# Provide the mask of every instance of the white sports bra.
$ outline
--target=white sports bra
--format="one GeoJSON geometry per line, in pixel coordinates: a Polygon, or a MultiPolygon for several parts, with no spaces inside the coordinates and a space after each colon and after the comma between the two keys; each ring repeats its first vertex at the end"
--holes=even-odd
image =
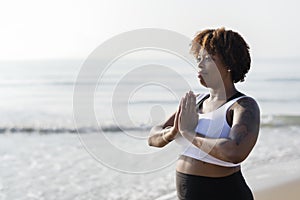
{"type": "MultiPolygon", "coordinates": [[[[234,104],[239,98],[248,97],[244,95],[233,99],[224,104],[220,107],[214,111],[207,113],[202,114],[198,113],[199,118],[198,123],[195,129],[195,133],[201,133],[201,134],[211,138],[227,138],[231,129],[231,128],[228,124],[226,117],[226,113],[230,106],[234,104]]],[[[212,156],[195,146],[185,138],[180,136],[176,138],[175,137],[175,141],[182,146],[182,151],[181,155],[184,155],[199,160],[209,163],[221,166],[230,167],[240,166],[240,162],[236,164],[221,160],[212,156]]],[[[209,94],[204,94],[197,97],[197,105],[204,98],[209,94]]]]}

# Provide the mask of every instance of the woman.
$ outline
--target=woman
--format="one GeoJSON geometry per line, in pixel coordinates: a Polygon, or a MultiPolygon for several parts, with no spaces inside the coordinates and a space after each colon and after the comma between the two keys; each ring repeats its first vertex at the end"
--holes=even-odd
{"type": "Polygon", "coordinates": [[[200,199],[244,200],[253,199],[252,193],[245,181],[241,172],[240,164],[249,155],[255,144],[259,133],[260,115],[259,107],[254,99],[245,95],[237,90],[234,84],[240,81],[244,81],[245,75],[249,71],[251,62],[248,45],[240,35],[233,31],[222,28],[204,30],[197,35],[192,42],[191,51],[198,61],[198,76],[201,84],[209,89],[209,94],[195,95],[190,91],[182,98],[178,109],[164,124],[152,127],[148,142],[150,146],[162,147],[173,141],[174,139],[183,145],[184,149],[177,162],[176,171],[176,180],[177,194],[178,198],[187,200],[200,199]]]}

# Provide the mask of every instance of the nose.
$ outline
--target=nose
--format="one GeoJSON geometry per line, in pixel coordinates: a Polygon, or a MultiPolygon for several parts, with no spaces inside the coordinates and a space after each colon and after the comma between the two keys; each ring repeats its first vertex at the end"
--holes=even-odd
{"type": "Polygon", "coordinates": [[[203,67],[203,62],[204,60],[202,56],[199,56],[197,59],[198,68],[202,69],[203,67]]]}
{"type": "Polygon", "coordinates": [[[198,67],[199,69],[203,69],[204,67],[203,62],[203,58],[202,61],[201,59],[199,63],[198,61],[198,67]]]}

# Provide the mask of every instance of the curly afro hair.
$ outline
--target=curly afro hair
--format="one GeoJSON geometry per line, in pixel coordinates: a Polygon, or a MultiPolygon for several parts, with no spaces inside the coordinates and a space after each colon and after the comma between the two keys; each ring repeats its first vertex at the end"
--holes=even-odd
{"type": "Polygon", "coordinates": [[[250,57],[248,44],[245,41],[240,34],[231,30],[225,30],[225,28],[221,28],[217,29],[207,29],[202,31],[198,33],[192,41],[191,52],[195,57],[198,57],[199,52],[202,47],[211,55],[217,54],[222,60],[226,67],[231,70],[232,80],[235,83],[239,82],[243,82],[246,75],[250,68],[251,59],[250,57]]]}

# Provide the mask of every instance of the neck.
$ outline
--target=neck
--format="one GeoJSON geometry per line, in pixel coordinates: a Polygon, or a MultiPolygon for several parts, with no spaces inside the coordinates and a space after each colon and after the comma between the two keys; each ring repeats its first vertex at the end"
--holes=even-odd
{"type": "Polygon", "coordinates": [[[237,89],[236,89],[234,84],[231,82],[232,83],[225,84],[221,87],[215,88],[210,88],[210,99],[213,100],[217,100],[215,101],[222,100],[226,100],[232,96],[237,92],[237,89]]]}

